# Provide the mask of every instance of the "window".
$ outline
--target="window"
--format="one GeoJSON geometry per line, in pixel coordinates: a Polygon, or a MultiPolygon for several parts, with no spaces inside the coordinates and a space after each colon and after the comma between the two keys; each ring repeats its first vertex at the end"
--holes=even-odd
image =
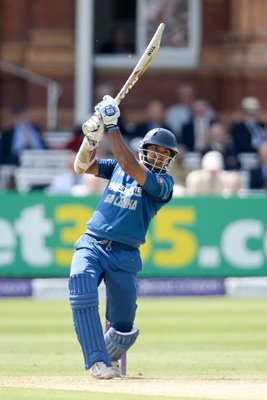
{"type": "Polygon", "coordinates": [[[136,0],[95,0],[94,37],[94,54],[111,54],[118,55],[126,53],[135,53],[135,41],[136,19],[136,0]]]}
{"type": "Polygon", "coordinates": [[[152,67],[166,67],[170,68],[189,67],[193,67],[198,65],[198,58],[200,42],[201,18],[201,2],[196,0],[95,0],[95,12],[94,41],[95,65],[105,67],[134,67],[157,28],[160,22],[165,22],[165,28],[159,53],[153,61],[152,67]],[[114,45],[115,37],[118,45],[114,45]]]}

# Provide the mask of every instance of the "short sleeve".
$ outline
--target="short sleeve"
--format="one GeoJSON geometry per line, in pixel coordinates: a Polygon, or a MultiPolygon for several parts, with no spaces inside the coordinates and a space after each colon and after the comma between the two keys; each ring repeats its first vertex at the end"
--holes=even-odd
{"type": "Polygon", "coordinates": [[[146,181],[143,187],[144,190],[156,200],[160,202],[165,202],[169,201],[172,196],[174,182],[172,177],[169,175],[159,175],[152,173],[149,169],[147,172],[147,176],[146,181]]]}
{"type": "Polygon", "coordinates": [[[103,178],[106,179],[110,179],[115,168],[117,164],[117,161],[112,159],[98,159],[98,173],[97,177],[103,178]]]}

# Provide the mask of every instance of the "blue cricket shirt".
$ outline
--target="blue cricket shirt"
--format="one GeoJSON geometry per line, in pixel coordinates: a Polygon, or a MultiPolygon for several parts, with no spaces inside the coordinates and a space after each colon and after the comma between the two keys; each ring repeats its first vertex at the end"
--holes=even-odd
{"type": "Polygon", "coordinates": [[[87,233],[91,234],[98,237],[123,243],[130,246],[138,248],[141,244],[145,243],[145,238],[149,224],[151,220],[162,206],[171,200],[173,189],[173,178],[167,174],[163,175],[158,175],[148,170],[145,184],[141,186],[130,176],[123,171],[116,160],[98,159],[99,169],[98,177],[104,178],[110,180],[103,194],[99,203],[87,225],[87,233]]]}

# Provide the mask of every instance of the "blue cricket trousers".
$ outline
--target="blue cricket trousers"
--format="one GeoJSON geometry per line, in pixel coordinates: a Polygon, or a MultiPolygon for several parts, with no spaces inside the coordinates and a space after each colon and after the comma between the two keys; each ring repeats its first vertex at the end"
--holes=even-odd
{"type": "Polygon", "coordinates": [[[86,233],[75,243],[75,250],[71,266],[70,276],[85,273],[90,275],[93,288],[97,289],[103,278],[106,286],[107,296],[106,318],[112,327],[118,331],[125,332],[130,331],[133,326],[137,306],[136,302],[137,298],[137,283],[136,274],[142,267],[142,263],[139,249],[128,246],[118,242],[106,240],[102,238],[94,237],[86,233]]]}

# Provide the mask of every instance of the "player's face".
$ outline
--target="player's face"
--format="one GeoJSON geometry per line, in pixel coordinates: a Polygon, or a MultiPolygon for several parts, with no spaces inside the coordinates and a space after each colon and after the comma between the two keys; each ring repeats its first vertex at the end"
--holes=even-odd
{"type": "Polygon", "coordinates": [[[164,147],[152,144],[147,145],[147,155],[146,153],[147,162],[151,165],[153,165],[155,169],[157,169],[161,170],[166,168],[170,162],[172,158],[171,150],[164,147]]]}

